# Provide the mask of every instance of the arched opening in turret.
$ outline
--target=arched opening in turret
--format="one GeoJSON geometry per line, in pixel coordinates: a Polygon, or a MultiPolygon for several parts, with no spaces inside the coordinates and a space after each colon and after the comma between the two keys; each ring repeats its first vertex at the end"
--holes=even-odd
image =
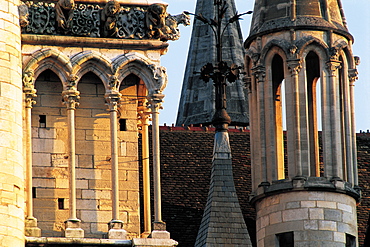
{"type": "Polygon", "coordinates": [[[273,104],[275,116],[274,122],[275,126],[276,146],[277,180],[284,179],[286,175],[284,171],[284,139],[283,126],[285,126],[284,108],[285,108],[284,71],[284,64],[283,59],[278,54],[273,57],[271,68],[273,97],[274,97],[274,104],[273,104]]]}
{"type": "Polygon", "coordinates": [[[320,60],[318,56],[315,52],[311,51],[307,55],[305,59],[306,68],[307,96],[308,118],[307,117],[308,125],[309,150],[310,166],[310,172],[311,176],[320,177],[319,146],[319,137],[318,132],[321,127],[319,126],[321,122],[318,116],[321,108],[320,91],[320,60]]]}

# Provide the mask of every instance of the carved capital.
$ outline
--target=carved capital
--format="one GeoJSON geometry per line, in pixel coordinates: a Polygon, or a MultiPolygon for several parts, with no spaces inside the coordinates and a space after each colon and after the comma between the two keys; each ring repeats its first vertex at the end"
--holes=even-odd
{"type": "Polygon", "coordinates": [[[121,94],[117,92],[115,93],[108,93],[105,95],[106,105],[108,105],[109,109],[109,111],[117,111],[118,107],[120,103],[121,95],[121,94]]]}
{"type": "Polygon", "coordinates": [[[293,60],[288,60],[287,62],[288,68],[292,76],[298,75],[302,68],[302,64],[300,59],[295,59],[293,60]]]}
{"type": "Polygon", "coordinates": [[[66,90],[62,92],[63,102],[67,107],[68,110],[74,110],[79,106],[80,92],[76,90],[66,90]]]}
{"type": "Polygon", "coordinates": [[[351,69],[348,71],[349,83],[350,81],[350,86],[354,86],[356,80],[358,80],[358,73],[357,69],[351,69]]]}
{"type": "Polygon", "coordinates": [[[149,121],[151,121],[150,114],[151,116],[151,114],[149,110],[147,105],[143,105],[138,107],[138,111],[137,115],[138,121],[138,127],[139,131],[141,131],[143,126],[147,126],[149,125],[149,121]]]}
{"type": "Polygon", "coordinates": [[[326,67],[328,71],[330,74],[330,76],[336,76],[336,72],[341,68],[341,62],[336,60],[331,60],[326,63],[326,67]]]}
{"type": "Polygon", "coordinates": [[[160,109],[163,109],[162,105],[163,101],[163,99],[165,95],[158,92],[152,94],[147,97],[148,101],[148,107],[152,109],[152,112],[157,112],[159,108],[160,109]]]}
{"type": "Polygon", "coordinates": [[[38,96],[36,95],[37,91],[34,87],[34,75],[33,71],[27,71],[23,73],[23,91],[25,95],[25,98],[26,108],[32,108],[33,104],[34,104],[37,102],[33,99],[38,96]]]}
{"type": "Polygon", "coordinates": [[[252,73],[258,83],[266,81],[265,80],[266,73],[266,69],[265,67],[261,65],[258,65],[252,68],[252,73]]]}

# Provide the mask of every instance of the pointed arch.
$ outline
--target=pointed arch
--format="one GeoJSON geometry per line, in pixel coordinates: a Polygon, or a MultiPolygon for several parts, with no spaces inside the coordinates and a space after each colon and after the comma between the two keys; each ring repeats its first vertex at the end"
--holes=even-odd
{"type": "Polygon", "coordinates": [[[71,57],[72,73],[80,78],[85,74],[89,72],[93,72],[94,74],[98,76],[103,83],[106,89],[108,89],[110,79],[113,74],[112,64],[110,60],[105,56],[94,51],[86,51],[75,54],[71,57]]]}
{"type": "Polygon", "coordinates": [[[329,55],[329,47],[326,43],[321,40],[311,36],[309,36],[298,40],[296,43],[297,48],[298,46],[298,52],[297,50],[298,57],[303,57],[305,52],[306,52],[306,56],[308,54],[307,50],[309,50],[308,46],[309,47],[312,46],[321,47],[322,51],[324,52],[321,57],[321,59],[325,59],[322,61],[326,61],[330,56],[329,55]]]}
{"type": "Polygon", "coordinates": [[[283,89],[285,80],[288,74],[286,65],[287,61],[286,50],[284,51],[282,47],[272,43],[271,42],[269,50],[264,57],[264,64],[266,68],[266,73],[265,98],[266,96],[265,104],[266,116],[267,116],[265,125],[267,130],[266,141],[266,150],[269,155],[267,155],[267,163],[271,164],[271,168],[267,170],[268,181],[274,181],[284,179],[286,175],[284,171],[286,165],[284,161],[285,154],[284,153],[284,132],[283,130],[284,116],[283,112],[286,107],[284,104],[287,97],[283,89]]]}
{"type": "Polygon", "coordinates": [[[287,58],[289,53],[289,49],[293,46],[288,41],[284,40],[278,40],[274,39],[270,41],[264,46],[264,47],[261,52],[261,63],[265,63],[266,64],[271,63],[271,61],[267,62],[266,59],[268,59],[269,56],[272,61],[272,56],[269,55],[272,51],[278,49],[279,51],[280,56],[287,58]]]}
{"type": "Polygon", "coordinates": [[[157,92],[162,92],[167,84],[167,77],[166,72],[164,67],[159,66],[155,63],[149,59],[142,55],[138,53],[130,53],[117,57],[113,62],[113,68],[115,75],[120,82],[127,76],[130,74],[133,74],[139,77],[145,84],[148,90],[149,94],[157,92]]]}
{"type": "Polygon", "coordinates": [[[23,74],[31,70],[34,74],[35,79],[45,70],[49,69],[55,73],[59,78],[64,85],[67,81],[69,76],[72,70],[72,66],[69,58],[65,54],[58,50],[49,48],[41,49],[32,54],[31,58],[23,68],[23,74]]]}

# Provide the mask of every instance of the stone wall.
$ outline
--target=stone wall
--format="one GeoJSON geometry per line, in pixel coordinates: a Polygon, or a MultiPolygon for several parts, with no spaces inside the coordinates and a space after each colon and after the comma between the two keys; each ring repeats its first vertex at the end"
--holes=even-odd
{"type": "Polygon", "coordinates": [[[22,137],[22,91],[21,68],[21,61],[20,50],[21,44],[17,5],[19,4],[19,0],[2,0],[0,3],[0,34],[1,38],[0,45],[0,141],[0,240],[0,246],[20,246],[24,245],[24,177],[22,137]]]}

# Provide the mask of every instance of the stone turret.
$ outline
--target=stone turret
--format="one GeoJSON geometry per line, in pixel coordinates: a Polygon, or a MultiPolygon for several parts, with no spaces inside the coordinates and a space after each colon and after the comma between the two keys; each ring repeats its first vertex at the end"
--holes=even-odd
{"type": "Polygon", "coordinates": [[[353,38],[347,28],[340,0],[276,0],[270,1],[256,0],[250,35],[245,42],[247,76],[251,133],[251,149],[253,192],[250,200],[257,211],[257,246],[357,246],[357,227],[356,204],[361,196],[358,187],[354,111],[354,83],[357,78],[357,60],[352,54],[353,38]]]}
{"type": "MultiPolygon", "coordinates": [[[[207,25],[196,19],[194,22],[187,63],[185,72],[180,101],[176,123],[177,126],[194,124],[195,125],[204,124],[202,125],[210,124],[215,111],[214,101],[215,95],[212,83],[205,83],[200,79],[200,75],[193,72],[200,72],[201,68],[207,63],[214,63],[216,60],[215,39],[212,31],[207,25]]],[[[228,86],[227,97],[227,110],[232,120],[231,125],[247,126],[249,120],[247,115],[248,103],[246,92],[241,79],[228,86]]],[[[242,46],[242,36],[239,21],[228,26],[223,38],[223,46],[222,57],[229,65],[233,64],[242,65],[244,53],[242,46]]],[[[215,10],[213,7],[214,0],[198,0],[195,14],[201,14],[206,18],[214,18],[215,14],[215,10]]],[[[234,0],[226,0],[228,9],[225,17],[232,17],[236,12],[234,0]]]]}
{"type": "Polygon", "coordinates": [[[19,0],[8,0],[0,3],[0,30],[1,34],[0,53],[1,62],[0,71],[0,111],[1,113],[0,122],[1,127],[0,132],[1,139],[0,146],[1,153],[0,158],[0,212],[1,217],[0,226],[0,246],[24,246],[24,173],[22,140],[23,136],[22,123],[22,68],[20,52],[21,48],[21,41],[18,9],[19,0]]]}

